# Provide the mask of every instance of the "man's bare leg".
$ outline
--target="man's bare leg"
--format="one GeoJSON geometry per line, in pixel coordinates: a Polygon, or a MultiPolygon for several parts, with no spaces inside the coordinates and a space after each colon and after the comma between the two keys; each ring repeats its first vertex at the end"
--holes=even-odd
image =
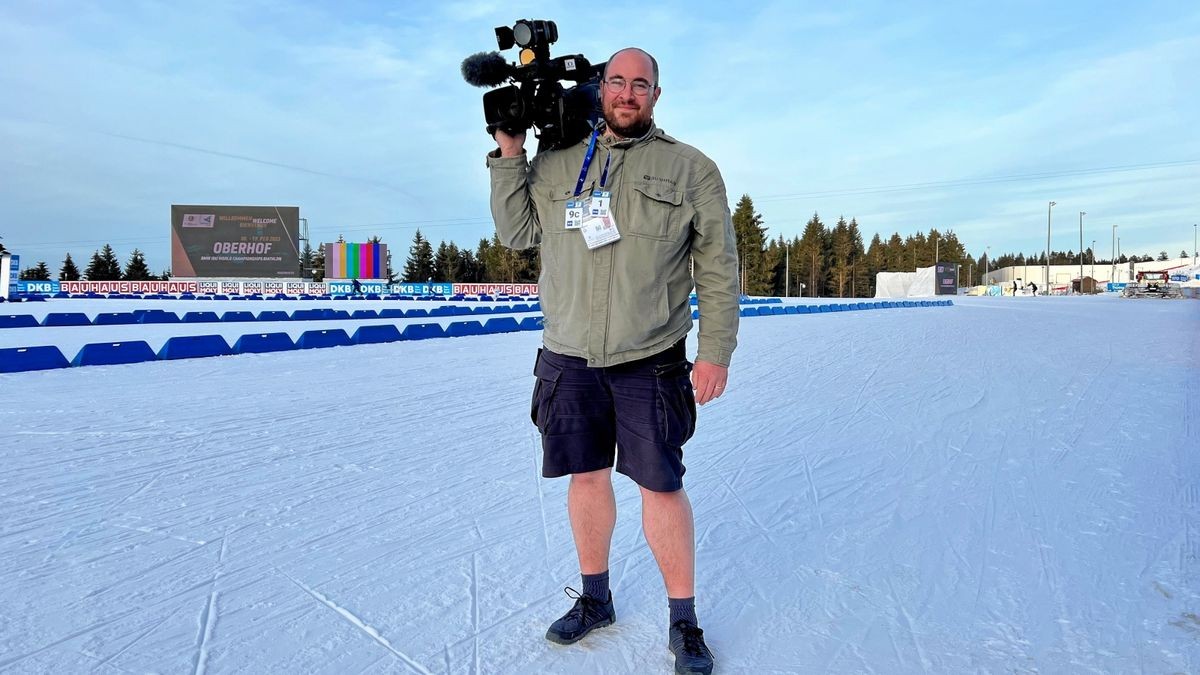
{"type": "Polygon", "coordinates": [[[611,540],[616,520],[616,503],[611,481],[611,467],[586,473],[571,474],[568,491],[568,510],[579,561],[581,573],[587,575],[598,574],[608,570],[611,540]]]}
{"type": "Polygon", "coordinates": [[[672,492],[655,492],[641,487],[642,501],[642,517],[644,533],[660,569],[669,598],[689,598],[694,596],[694,570],[695,552],[693,515],[689,499],[683,489],[672,492]]]}

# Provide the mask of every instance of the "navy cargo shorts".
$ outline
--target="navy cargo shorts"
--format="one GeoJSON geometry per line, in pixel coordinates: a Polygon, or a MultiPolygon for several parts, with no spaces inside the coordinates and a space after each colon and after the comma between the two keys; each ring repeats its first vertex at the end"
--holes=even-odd
{"type": "Polygon", "coordinates": [[[613,467],[643,487],[660,493],[681,490],[683,473],[682,447],[695,432],[696,406],[690,376],[692,364],[687,361],[683,339],[663,352],[637,361],[603,368],[589,368],[585,359],[560,354],[540,348],[534,371],[537,377],[531,404],[531,419],[541,432],[543,449],[543,476],[549,478],[613,467]]]}

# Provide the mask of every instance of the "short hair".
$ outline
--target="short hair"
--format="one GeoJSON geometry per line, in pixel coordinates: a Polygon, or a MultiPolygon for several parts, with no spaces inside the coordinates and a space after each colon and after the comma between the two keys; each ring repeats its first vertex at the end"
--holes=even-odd
{"type": "Polygon", "coordinates": [[[619,50],[613,53],[605,64],[605,70],[604,77],[607,78],[608,66],[615,57],[625,51],[638,51],[647,57],[651,61],[654,78],[653,86],[658,87],[660,78],[658,62],[653,55],[642,49],[637,47],[627,47],[619,50]]]}

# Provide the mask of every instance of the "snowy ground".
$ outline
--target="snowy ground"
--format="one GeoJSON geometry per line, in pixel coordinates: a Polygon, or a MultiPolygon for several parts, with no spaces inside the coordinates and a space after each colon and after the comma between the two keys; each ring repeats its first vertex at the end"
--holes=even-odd
{"type": "MultiPolygon", "coordinates": [[[[611,563],[619,622],[570,648],[545,642],[544,627],[570,605],[561,587],[579,584],[565,507],[565,481],[539,479],[540,443],[527,415],[538,332],[294,352],[0,375],[0,669],[20,672],[409,673],[669,673],[664,590],[639,528],[637,489],[618,475],[619,520],[611,563]]],[[[1099,298],[958,298],[954,307],[744,318],[728,395],[703,409],[696,437],[686,448],[687,484],[697,517],[699,614],[723,673],[1199,672],[1200,663],[1200,303],[1099,298]]]]}

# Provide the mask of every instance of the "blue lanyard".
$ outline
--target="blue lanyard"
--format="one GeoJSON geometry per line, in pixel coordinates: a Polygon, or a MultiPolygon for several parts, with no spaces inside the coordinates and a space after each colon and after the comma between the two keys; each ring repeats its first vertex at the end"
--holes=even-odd
{"type": "MultiPolygon", "coordinates": [[[[591,136],[578,179],[574,194],[574,197],[579,197],[581,193],[594,155],[599,130],[597,127],[591,136]]],[[[609,152],[603,169],[600,184],[601,189],[606,186],[611,160],[611,152],[609,152]]]]}
{"type": "Polygon", "coordinates": [[[594,153],[599,130],[597,127],[591,136],[578,179],[576,188],[574,193],[574,197],[579,197],[582,191],[583,187],[594,153]]]}

